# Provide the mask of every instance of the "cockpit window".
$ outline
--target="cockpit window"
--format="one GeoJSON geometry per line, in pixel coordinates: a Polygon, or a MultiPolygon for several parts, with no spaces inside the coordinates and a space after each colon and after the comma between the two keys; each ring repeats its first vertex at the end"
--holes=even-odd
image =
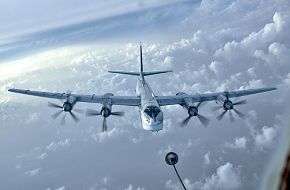
{"type": "Polygon", "coordinates": [[[160,113],[160,109],[156,106],[148,106],[144,111],[146,114],[152,118],[156,118],[159,113],[160,113]]]}

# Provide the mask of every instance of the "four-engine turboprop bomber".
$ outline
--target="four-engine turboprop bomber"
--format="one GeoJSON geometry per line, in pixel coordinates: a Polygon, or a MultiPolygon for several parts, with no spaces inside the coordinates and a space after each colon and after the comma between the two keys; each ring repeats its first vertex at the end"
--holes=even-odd
{"type": "MultiPolygon", "coordinates": [[[[227,112],[229,112],[230,119],[234,120],[232,111],[240,117],[244,117],[244,115],[234,107],[247,103],[243,100],[237,102],[233,102],[229,99],[273,90],[277,88],[263,88],[244,90],[202,94],[190,95],[183,92],[179,92],[174,96],[156,96],[145,79],[146,76],[154,75],[171,72],[171,70],[162,71],[146,72],[143,69],[142,46],[140,43],[140,68],[139,72],[109,71],[111,73],[137,76],[136,96],[115,96],[111,93],[107,93],[103,95],[84,95],[69,93],[56,93],[37,91],[18,89],[14,88],[7,90],[11,92],[54,99],[59,99],[63,101],[63,105],[58,105],[54,103],[49,103],[50,107],[61,109],[51,116],[54,118],[58,117],[62,112],[70,114],[76,123],[79,119],[72,111],[82,112],[79,110],[74,108],[77,102],[95,103],[102,104],[102,109],[99,111],[88,109],[86,113],[87,116],[102,116],[103,118],[102,132],[107,130],[106,118],[110,116],[122,116],[124,112],[112,112],[112,105],[135,106],[139,107],[141,121],[143,128],[152,132],[162,130],[163,128],[163,113],[160,106],[174,105],[178,104],[188,111],[188,117],[183,120],[181,124],[184,126],[188,123],[191,117],[196,116],[204,126],[208,125],[209,119],[199,113],[199,108],[204,102],[211,101],[215,101],[219,106],[213,109],[217,110],[219,109],[223,110],[217,118],[218,120],[222,119],[227,112]]],[[[62,118],[61,123],[65,123],[65,113],[62,118]]]]}

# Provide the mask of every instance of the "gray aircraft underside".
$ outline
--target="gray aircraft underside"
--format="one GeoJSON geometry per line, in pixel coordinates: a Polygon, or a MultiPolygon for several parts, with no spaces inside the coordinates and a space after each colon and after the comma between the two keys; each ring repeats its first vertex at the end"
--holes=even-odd
{"type": "MultiPolygon", "coordinates": [[[[233,102],[229,98],[239,97],[274,90],[277,88],[263,88],[244,90],[202,94],[190,95],[180,92],[172,96],[156,96],[145,79],[145,76],[160,74],[170,72],[171,71],[143,72],[142,46],[140,44],[140,72],[108,71],[112,73],[137,76],[136,96],[114,96],[113,94],[109,93],[102,95],[84,95],[69,93],[57,93],[36,91],[12,88],[7,91],[11,92],[54,99],[59,99],[64,101],[63,105],[58,105],[53,103],[49,103],[50,106],[61,110],[51,116],[54,118],[58,117],[63,112],[68,112],[76,122],[79,120],[75,114],[71,111],[79,111],[73,107],[78,102],[95,103],[102,104],[102,108],[101,111],[97,111],[89,109],[87,111],[87,116],[97,116],[99,115],[104,117],[102,131],[107,131],[106,118],[111,115],[122,116],[123,112],[112,112],[112,105],[135,106],[139,107],[141,121],[143,128],[152,132],[162,130],[163,128],[163,113],[160,106],[174,105],[179,104],[188,111],[188,116],[182,123],[182,125],[186,125],[192,116],[197,116],[204,126],[208,124],[208,119],[198,113],[198,107],[204,102],[215,101],[221,106],[216,109],[223,109],[222,113],[216,118],[221,120],[228,110],[232,120],[233,118],[231,111],[235,112],[238,116],[243,117],[242,113],[235,109],[235,106],[245,104],[245,100],[233,102]]],[[[63,115],[62,122],[64,122],[64,117],[63,115]]]]}

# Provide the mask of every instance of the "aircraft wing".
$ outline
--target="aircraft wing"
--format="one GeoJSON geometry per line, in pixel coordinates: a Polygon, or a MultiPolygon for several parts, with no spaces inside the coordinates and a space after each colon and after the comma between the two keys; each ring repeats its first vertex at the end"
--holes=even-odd
{"type": "Polygon", "coordinates": [[[194,95],[189,95],[185,94],[174,96],[157,96],[156,98],[160,106],[172,105],[179,104],[183,104],[186,102],[184,101],[189,101],[193,103],[196,102],[211,101],[219,99],[217,98],[221,96],[232,98],[237,97],[250,95],[260,93],[275,90],[278,88],[259,88],[257,89],[242,90],[234,91],[230,91],[215,93],[198,94],[194,95]]]}
{"type": "Polygon", "coordinates": [[[50,92],[36,91],[20,89],[16,89],[11,89],[7,90],[11,92],[17,93],[35,96],[48,98],[57,99],[65,99],[69,97],[70,96],[76,98],[76,102],[98,103],[102,104],[103,103],[109,103],[112,105],[116,105],[135,106],[139,106],[140,104],[140,97],[136,96],[118,96],[98,95],[93,94],[91,95],[69,94],[67,93],[54,93],[50,92]]]}

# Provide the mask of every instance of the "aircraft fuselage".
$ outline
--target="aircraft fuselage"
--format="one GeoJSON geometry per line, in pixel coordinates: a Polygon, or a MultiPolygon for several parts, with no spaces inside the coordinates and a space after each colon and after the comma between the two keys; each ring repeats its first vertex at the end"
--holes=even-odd
{"type": "Polygon", "coordinates": [[[160,107],[152,90],[144,78],[138,77],[137,81],[136,92],[139,97],[140,95],[141,102],[139,108],[142,125],[145,130],[149,130],[153,132],[158,131],[163,129],[163,113],[160,107]]]}

